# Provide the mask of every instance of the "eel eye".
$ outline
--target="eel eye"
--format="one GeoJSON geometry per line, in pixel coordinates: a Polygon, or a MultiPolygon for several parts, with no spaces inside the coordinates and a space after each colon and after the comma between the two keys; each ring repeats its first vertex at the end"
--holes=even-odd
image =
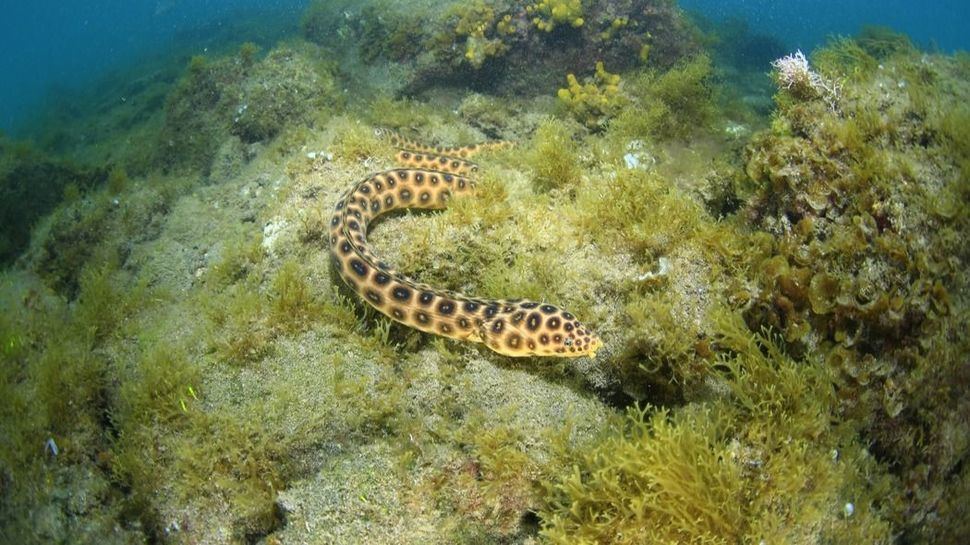
{"type": "Polygon", "coordinates": [[[567,346],[571,346],[573,343],[573,339],[569,338],[566,338],[564,341],[564,345],[567,346]]]}

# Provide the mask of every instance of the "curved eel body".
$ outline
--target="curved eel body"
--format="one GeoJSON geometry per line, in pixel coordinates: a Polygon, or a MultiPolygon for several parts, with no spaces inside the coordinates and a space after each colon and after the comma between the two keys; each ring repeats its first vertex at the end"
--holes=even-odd
{"type": "Polygon", "coordinates": [[[481,151],[509,147],[507,142],[492,142],[470,146],[445,148],[425,146],[388,131],[377,132],[399,150],[396,159],[403,167],[373,174],[351,187],[337,202],[330,226],[331,252],[335,268],[346,284],[370,305],[389,318],[421,331],[466,341],[483,343],[496,352],[509,356],[593,357],[601,344],[598,336],[568,312],[553,305],[521,299],[493,300],[473,297],[423,284],[395,271],[371,252],[367,245],[366,235],[369,222],[383,214],[403,208],[443,209],[450,199],[470,195],[475,184],[467,175],[476,172],[478,167],[466,159],[481,151]]]}

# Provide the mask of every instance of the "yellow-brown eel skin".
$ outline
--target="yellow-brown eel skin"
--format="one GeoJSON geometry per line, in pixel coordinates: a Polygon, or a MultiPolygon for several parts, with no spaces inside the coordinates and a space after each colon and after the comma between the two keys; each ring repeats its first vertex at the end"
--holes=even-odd
{"type": "Polygon", "coordinates": [[[337,202],[330,226],[330,245],[334,266],[345,283],[371,306],[391,319],[421,331],[456,339],[484,344],[496,352],[508,356],[594,357],[601,344],[599,337],[570,313],[551,304],[521,299],[493,300],[473,297],[423,284],[395,271],[371,252],[367,245],[366,235],[369,223],[382,214],[405,208],[442,209],[451,198],[472,195],[476,183],[467,175],[476,173],[478,167],[466,159],[480,152],[510,147],[511,143],[499,141],[459,147],[433,147],[424,145],[387,130],[378,129],[377,134],[399,150],[395,159],[402,167],[373,174],[351,187],[337,202]]]}

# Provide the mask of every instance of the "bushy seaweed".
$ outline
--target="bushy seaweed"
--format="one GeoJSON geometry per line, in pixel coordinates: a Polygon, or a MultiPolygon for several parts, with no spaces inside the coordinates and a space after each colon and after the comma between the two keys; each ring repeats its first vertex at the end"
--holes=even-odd
{"type": "Polygon", "coordinates": [[[639,543],[664,542],[724,544],[751,541],[798,541],[819,534],[834,543],[853,543],[857,539],[887,543],[891,535],[874,504],[882,490],[879,483],[868,483],[866,490],[857,487],[874,464],[860,445],[853,443],[852,435],[826,432],[837,401],[827,387],[829,371],[817,362],[812,365],[796,364],[779,351],[767,337],[752,337],[737,317],[724,318],[719,340],[735,352],[718,362],[727,372],[716,379],[724,393],[713,403],[689,405],[678,410],[634,409],[591,450],[579,454],[580,464],[552,483],[545,512],[543,534],[553,543],[639,543]],[[849,517],[845,513],[846,501],[854,507],[849,517]],[[773,432],[780,424],[786,428],[784,433],[773,432]]]}
{"type": "Polygon", "coordinates": [[[713,71],[710,57],[702,54],[662,72],[651,70],[643,72],[634,81],[628,81],[625,89],[632,97],[634,106],[623,110],[614,121],[614,131],[632,137],[650,136],[661,139],[684,139],[710,129],[717,116],[712,85],[713,71]]]}
{"type": "Polygon", "coordinates": [[[529,156],[530,162],[535,172],[535,181],[537,188],[541,190],[560,189],[569,189],[575,187],[579,182],[581,171],[578,159],[578,146],[573,142],[574,131],[567,123],[554,119],[548,119],[538,127],[533,139],[531,152],[529,156]]]}

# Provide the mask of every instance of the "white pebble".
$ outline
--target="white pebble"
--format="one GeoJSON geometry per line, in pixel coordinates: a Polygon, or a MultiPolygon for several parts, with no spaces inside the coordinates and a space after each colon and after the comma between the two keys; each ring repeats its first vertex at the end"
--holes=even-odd
{"type": "Polygon", "coordinates": [[[624,161],[627,169],[632,169],[637,168],[640,164],[639,159],[635,155],[631,153],[627,153],[624,157],[624,161]]]}

